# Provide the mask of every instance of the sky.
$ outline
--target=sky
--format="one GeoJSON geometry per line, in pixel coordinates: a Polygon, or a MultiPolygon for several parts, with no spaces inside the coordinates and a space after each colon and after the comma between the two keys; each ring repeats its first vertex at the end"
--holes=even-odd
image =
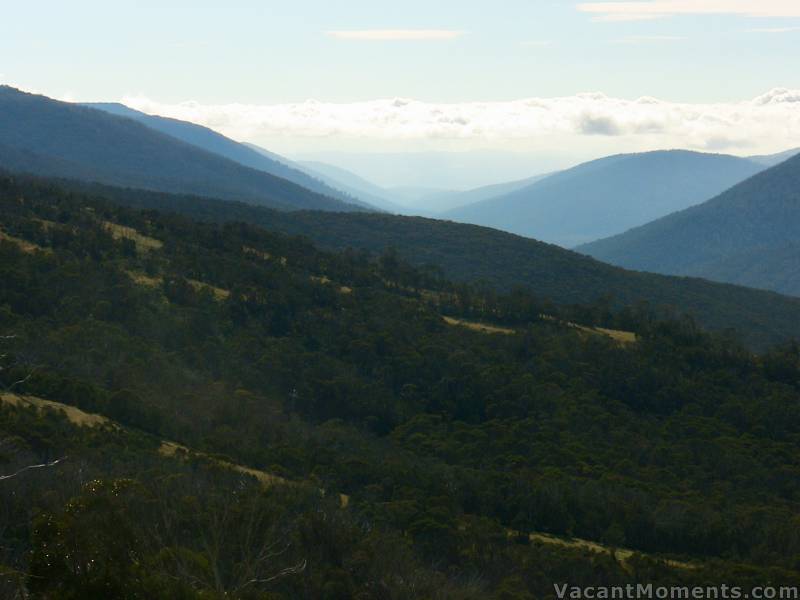
{"type": "Polygon", "coordinates": [[[655,0],[612,2],[525,0],[227,0],[109,2],[105,0],[0,2],[0,82],[61,99],[76,101],[120,101],[144,111],[187,119],[212,127],[236,139],[249,141],[290,156],[362,155],[366,153],[484,152],[511,153],[540,157],[537,167],[548,168],[611,153],[675,147],[740,154],[775,152],[800,144],[800,0],[655,0]]]}

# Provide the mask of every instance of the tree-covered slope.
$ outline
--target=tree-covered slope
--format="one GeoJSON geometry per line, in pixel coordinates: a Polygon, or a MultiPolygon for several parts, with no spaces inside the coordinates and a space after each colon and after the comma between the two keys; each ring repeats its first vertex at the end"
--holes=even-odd
{"type": "Polygon", "coordinates": [[[6,150],[0,151],[0,158],[6,156],[10,159],[0,166],[41,175],[83,179],[109,184],[172,192],[204,194],[287,210],[305,208],[328,210],[361,210],[353,205],[315,193],[286,180],[221,157],[154,130],[132,120],[101,111],[22,92],[6,86],[0,86],[0,146],[6,150]]]}
{"type": "Polygon", "coordinates": [[[610,236],[704,201],[735,184],[762,170],[763,166],[744,158],[684,151],[658,151],[640,154],[619,155],[596,160],[555,174],[516,191],[444,213],[443,217],[458,221],[483,225],[569,247],[610,236]]]}
{"type": "Polygon", "coordinates": [[[800,157],[795,157],[747,180],[703,204],[668,216],[620,235],[583,246],[578,250],[602,260],[630,268],[665,273],[701,276],[711,279],[776,290],[787,294],[800,295],[800,264],[797,260],[797,248],[800,241],[800,157]]]}
{"type": "Polygon", "coordinates": [[[294,183],[308,190],[348,203],[364,204],[367,208],[372,208],[355,197],[328,185],[319,178],[311,176],[307,173],[264,153],[258,152],[248,145],[237,142],[203,126],[181,120],[146,114],[119,103],[88,103],[83,105],[116,115],[132,119],[158,131],[248,167],[268,173],[294,183]]]}
{"type": "Polygon", "coordinates": [[[417,266],[433,266],[440,269],[448,278],[463,282],[482,282],[491,289],[507,291],[521,286],[560,305],[593,302],[603,298],[618,306],[647,302],[654,308],[689,314],[707,328],[716,330],[735,329],[751,346],[759,348],[800,335],[800,300],[765,291],[717,283],[695,278],[674,277],[624,270],[562,248],[489,228],[424,218],[362,213],[280,212],[205,198],[177,196],[101,187],[89,187],[90,191],[132,206],[168,209],[200,219],[219,222],[241,221],[260,225],[270,230],[305,236],[325,248],[339,250],[350,248],[378,254],[393,248],[401,258],[417,266]]]}
{"type": "Polygon", "coordinates": [[[329,253],[302,240],[243,223],[201,223],[165,212],[132,210],[45,183],[5,177],[0,178],[0,345],[0,432],[5,505],[0,517],[0,588],[7,597],[197,599],[220,597],[266,600],[337,598],[457,598],[466,600],[551,597],[554,583],[622,585],[645,581],[663,585],[798,585],[800,542],[795,529],[800,459],[800,357],[796,346],[779,347],[757,357],[729,338],[705,335],[690,320],[660,320],[642,307],[614,311],[600,305],[561,309],[530,293],[490,294],[410,267],[391,253],[373,259],[357,252],[329,253]],[[83,428],[36,408],[36,397],[99,416],[83,428]],[[282,476],[266,488],[232,464],[282,476]],[[594,325],[635,332],[635,341],[621,344],[594,325]],[[474,323],[491,323],[500,333],[489,333],[474,323]]]}

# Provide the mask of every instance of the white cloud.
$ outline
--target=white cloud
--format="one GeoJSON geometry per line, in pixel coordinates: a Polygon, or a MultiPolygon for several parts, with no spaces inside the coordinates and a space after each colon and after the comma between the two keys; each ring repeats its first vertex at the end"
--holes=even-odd
{"type": "Polygon", "coordinates": [[[524,47],[528,47],[532,48],[537,47],[541,48],[542,47],[546,47],[552,45],[552,42],[548,40],[529,40],[520,42],[520,46],[524,47]]]}
{"type": "Polygon", "coordinates": [[[363,41],[392,41],[451,40],[465,35],[468,32],[456,30],[414,29],[408,30],[379,30],[338,30],[324,32],[329,36],[337,39],[363,41]]]}
{"type": "Polygon", "coordinates": [[[626,21],[656,19],[679,15],[719,15],[723,14],[756,17],[800,17],[800,3],[796,0],[650,0],[645,1],[611,2],[586,2],[578,5],[578,10],[596,15],[596,20],[613,21],[626,21]]]}
{"type": "Polygon", "coordinates": [[[266,105],[238,104],[209,105],[192,102],[165,104],[143,97],[127,97],[122,102],[141,111],[195,122],[215,129],[235,139],[253,141],[267,145],[287,140],[305,147],[350,143],[359,144],[401,142],[411,147],[438,143],[461,148],[490,147],[542,147],[563,142],[565,147],[578,148],[601,141],[615,152],[633,148],[680,147],[733,151],[752,148],[768,151],[800,145],[800,91],[778,88],[754,99],[739,102],[698,104],[666,102],[648,96],[633,100],[609,97],[601,93],[588,93],[556,98],[533,98],[499,102],[433,103],[401,98],[345,103],[332,103],[310,100],[301,103],[266,105]]]}

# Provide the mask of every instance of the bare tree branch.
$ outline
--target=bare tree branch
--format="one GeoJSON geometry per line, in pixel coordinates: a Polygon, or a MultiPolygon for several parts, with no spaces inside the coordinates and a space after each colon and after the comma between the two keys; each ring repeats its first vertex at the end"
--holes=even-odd
{"type": "Polygon", "coordinates": [[[34,469],[47,468],[52,467],[68,459],[66,456],[50,462],[39,464],[33,465],[29,465],[20,469],[13,474],[5,475],[0,476],[0,481],[10,479],[17,476],[26,471],[34,469]]]}
{"type": "Polygon", "coordinates": [[[287,576],[302,573],[305,569],[307,565],[307,560],[304,559],[296,565],[285,568],[272,576],[264,579],[253,579],[244,583],[239,589],[241,589],[251,584],[259,584],[268,583],[287,576]]]}

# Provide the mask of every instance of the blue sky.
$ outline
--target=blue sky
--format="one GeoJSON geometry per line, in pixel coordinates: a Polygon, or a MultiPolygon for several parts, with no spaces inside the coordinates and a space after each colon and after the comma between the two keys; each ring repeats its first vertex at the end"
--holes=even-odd
{"type": "Polygon", "coordinates": [[[0,24],[0,81],[66,100],[122,100],[145,111],[189,119],[284,153],[477,150],[559,154],[561,164],[618,151],[681,147],[738,153],[777,151],[800,143],[800,70],[800,0],[651,0],[616,2],[525,0],[298,0],[160,1],[114,2],[94,0],[50,1],[3,2],[0,24]],[[636,100],[655,96],[662,104],[636,100]]]}
{"type": "MultiPolygon", "coordinates": [[[[71,94],[80,98],[114,98],[137,93],[168,101],[271,103],[296,102],[311,98],[339,102],[398,96],[437,102],[511,99],[532,96],[562,96],[591,90],[622,97],[655,96],[666,100],[707,102],[750,98],[775,87],[800,87],[800,74],[790,57],[800,55],[800,30],[777,33],[756,32],[751,30],[800,26],[800,14],[796,17],[754,17],[725,14],[680,14],[652,20],[600,21],[604,14],[580,11],[579,2],[538,0],[406,0],[402,2],[379,0],[307,0],[157,1],[118,2],[77,0],[52,2],[4,2],[0,27],[0,71],[5,79],[58,95],[71,94]],[[325,31],[418,29],[466,32],[456,39],[372,42],[337,39],[325,31]]],[[[691,0],[700,7],[706,0],[691,0]]]]}

